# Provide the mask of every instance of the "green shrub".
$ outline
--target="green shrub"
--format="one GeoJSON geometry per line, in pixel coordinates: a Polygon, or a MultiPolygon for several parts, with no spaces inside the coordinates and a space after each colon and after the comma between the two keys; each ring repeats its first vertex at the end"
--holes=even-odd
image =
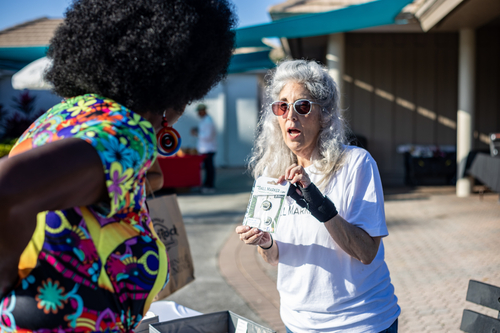
{"type": "Polygon", "coordinates": [[[17,142],[18,138],[14,138],[14,139],[5,140],[1,142],[0,143],[0,158],[9,154],[9,153],[15,144],[17,142]]]}

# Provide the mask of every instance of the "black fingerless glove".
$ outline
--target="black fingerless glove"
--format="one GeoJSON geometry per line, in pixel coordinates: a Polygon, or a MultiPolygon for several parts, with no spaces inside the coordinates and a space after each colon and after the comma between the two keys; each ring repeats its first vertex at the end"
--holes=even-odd
{"type": "Polygon", "coordinates": [[[316,219],[323,223],[335,217],[338,213],[335,206],[331,200],[327,197],[323,195],[317,187],[312,183],[307,188],[303,188],[295,184],[291,184],[288,193],[289,196],[296,201],[298,205],[304,208],[307,208],[316,219]],[[302,195],[298,194],[296,190],[297,188],[301,191],[302,195]]]}

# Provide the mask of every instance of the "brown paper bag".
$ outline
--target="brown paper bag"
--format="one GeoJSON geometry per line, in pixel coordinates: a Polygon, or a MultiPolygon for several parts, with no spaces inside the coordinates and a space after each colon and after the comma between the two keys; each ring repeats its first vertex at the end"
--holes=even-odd
{"type": "Polygon", "coordinates": [[[154,198],[147,201],[150,215],[155,231],[162,242],[165,246],[167,251],[170,268],[169,281],[163,290],[157,295],[156,300],[165,298],[194,280],[194,268],[189,245],[181,213],[178,204],[176,195],[172,194],[154,198]]]}

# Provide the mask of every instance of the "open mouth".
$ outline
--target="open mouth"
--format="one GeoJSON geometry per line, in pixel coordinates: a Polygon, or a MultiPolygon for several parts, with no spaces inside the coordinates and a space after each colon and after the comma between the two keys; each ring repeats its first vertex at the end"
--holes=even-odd
{"type": "Polygon", "coordinates": [[[301,133],[301,131],[295,128],[289,128],[288,127],[287,132],[292,138],[294,138],[300,135],[301,133]]]}

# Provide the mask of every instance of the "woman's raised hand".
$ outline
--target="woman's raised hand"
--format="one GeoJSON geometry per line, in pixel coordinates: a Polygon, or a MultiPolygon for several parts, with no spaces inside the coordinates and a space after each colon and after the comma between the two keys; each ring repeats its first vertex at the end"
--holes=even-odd
{"type": "Polygon", "coordinates": [[[280,176],[278,179],[278,183],[280,183],[284,181],[288,181],[292,184],[297,184],[297,183],[303,188],[307,188],[311,183],[311,181],[307,173],[303,167],[296,164],[293,164],[287,168],[285,172],[285,175],[280,176]]]}

